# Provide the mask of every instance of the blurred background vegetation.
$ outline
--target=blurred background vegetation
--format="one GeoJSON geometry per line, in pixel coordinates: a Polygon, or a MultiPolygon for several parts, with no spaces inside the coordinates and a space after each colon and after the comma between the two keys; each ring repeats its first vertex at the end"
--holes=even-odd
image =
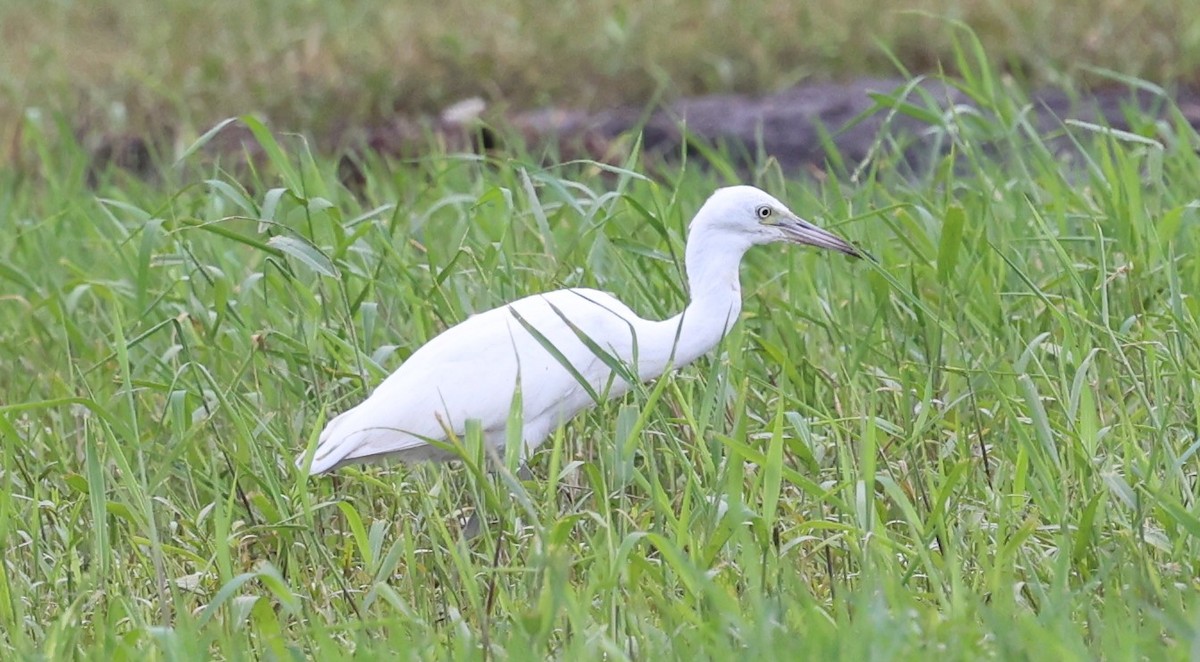
{"type": "Polygon", "coordinates": [[[14,132],[15,119],[32,108],[68,117],[73,127],[145,134],[167,127],[193,134],[226,116],[262,112],[277,128],[320,133],[401,113],[433,112],[464,97],[481,96],[495,107],[523,109],[548,105],[592,108],[703,93],[773,91],[804,81],[939,70],[953,36],[948,20],[969,24],[1001,69],[1030,84],[1086,82],[1093,66],[1165,83],[1195,83],[1200,69],[1200,26],[1192,0],[842,0],[735,2],[731,0],[603,0],[546,4],[521,0],[427,2],[367,0],[346,5],[312,0],[212,0],[208,2],[95,0],[0,1],[0,126],[14,132]]]}

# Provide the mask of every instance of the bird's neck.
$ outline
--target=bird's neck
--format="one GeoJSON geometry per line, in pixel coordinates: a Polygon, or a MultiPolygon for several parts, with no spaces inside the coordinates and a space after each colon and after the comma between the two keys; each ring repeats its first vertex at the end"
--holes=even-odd
{"type": "Polygon", "coordinates": [[[713,348],[728,332],[737,321],[740,314],[742,301],[739,276],[739,264],[749,245],[696,240],[693,236],[688,243],[685,258],[690,302],[679,315],[655,324],[651,350],[646,356],[652,364],[679,367],[692,362],[713,348]]]}

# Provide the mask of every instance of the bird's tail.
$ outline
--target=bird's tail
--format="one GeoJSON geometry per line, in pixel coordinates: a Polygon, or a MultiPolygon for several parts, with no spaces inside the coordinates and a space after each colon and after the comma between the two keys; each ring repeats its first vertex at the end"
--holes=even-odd
{"type": "MultiPolygon", "coordinates": [[[[311,464],[307,467],[309,475],[319,475],[347,465],[376,461],[386,458],[407,462],[453,459],[457,455],[439,445],[429,443],[430,437],[379,424],[387,419],[386,403],[376,400],[369,400],[331,419],[320,434],[311,464]]],[[[305,470],[305,454],[301,454],[295,462],[298,469],[305,470]]]]}
{"type": "MultiPolygon", "coordinates": [[[[308,469],[309,475],[318,475],[333,470],[343,463],[357,448],[358,444],[351,442],[340,428],[344,427],[351,410],[339,415],[330,421],[321,432],[311,465],[308,469]]],[[[301,453],[295,461],[297,468],[304,470],[306,453],[301,453]]]]}

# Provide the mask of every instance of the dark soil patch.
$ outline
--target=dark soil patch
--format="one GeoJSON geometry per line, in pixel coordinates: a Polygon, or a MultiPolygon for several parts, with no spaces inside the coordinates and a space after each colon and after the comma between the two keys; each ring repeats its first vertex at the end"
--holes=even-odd
{"type": "MultiPolygon", "coordinates": [[[[640,130],[646,156],[669,164],[683,157],[703,162],[706,146],[723,149],[736,164],[747,169],[770,157],[787,173],[823,173],[831,162],[831,148],[839,156],[833,160],[851,168],[868,157],[883,135],[900,147],[908,167],[916,166],[943,152],[948,143],[938,138],[939,118],[956,111],[978,109],[980,105],[952,85],[931,79],[905,91],[906,81],[895,79],[865,79],[852,82],[808,84],[765,96],[720,95],[686,98],[651,111],[630,107],[589,112],[563,109],[546,109],[496,116],[470,102],[458,105],[437,118],[395,117],[368,127],[346,127],[315,139],[318,150],[346,153],[341,173],[349,185],[361,178],[354,156],[370,152],[390,157],[417,158],[436,149],[490,151],[503,149],[506,136],[522,140],[534,151],[554,144],[561,159],[586,158],[619,164],[633,144],[630,136],[640,130]],[[910,108],[886,101],[883,97],[901,98],[910,108]]],[[[1055,145],[1069,150],[1068,119],[1155,136],[1155,121],[1181,119],[1200,129],[1200,94],[1189,88],[1162,95],[1140,88],[1108,87],[1076,95],[1049,88],[1033,92],[1021,115],[1042,135],[1059,133],[1055,145]]],[[[92,153],[96,170],[114,165],[152,176],[151,139],[128,135],[103,138],[92,153]]],[[[231,124],[205,147],[208,154],[262,153],[247,130],[231,124]]]]}

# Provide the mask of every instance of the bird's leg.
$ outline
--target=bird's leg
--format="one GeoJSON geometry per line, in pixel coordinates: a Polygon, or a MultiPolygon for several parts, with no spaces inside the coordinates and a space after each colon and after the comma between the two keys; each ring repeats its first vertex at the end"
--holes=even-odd
{"type": "MultiPolygon", "coordinates": [[[[478,507],[467,520],[462,529],[462,536],[464,540],[470,540],[478,536],[482,529],[482,522],[478,507]]],[[[522,457],[519,465],[515,473],[516,479],[523,482],[535,479],[532,471],[529,467],[526,460],[522,457]]],[[[492,459],[498,460],[497,468],[490,470],[489,473],[494,473],[503,468],[503,463],[497,456],[492,459]]]]}
{"type": "Polygon", "coordinates": [[[515,474],[518,479],[523,482],[526,481],[533,480],[534,476],[526,461],[522,459],[515,474]]]}
{"type": "Polygon", "coordinates": [[[478,509],[476,509],[467,520],[463,526],[461,532],[462,537],[464,541],[470,541],[480,534],[482,527],[478,509]]]}

